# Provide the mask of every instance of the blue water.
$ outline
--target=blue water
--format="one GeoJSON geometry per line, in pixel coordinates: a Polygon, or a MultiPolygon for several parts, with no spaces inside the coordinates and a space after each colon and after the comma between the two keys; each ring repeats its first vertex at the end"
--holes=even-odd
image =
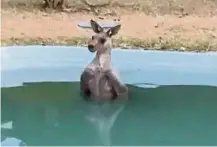
{"type": "Polygon", "coordinates": [[[130,93],[129,97],[129,101],[101,104],[97,104],[84,100],[79,91],[79,81],[80,75],[85,66],[91,61],[94,55],[85,48],[77,47],[47,46],[13,46],[13,47],[1,47],[1,141],[2,145],[17,145],[25,144],[29,146],[43,146],[47,145],[56,146],[81,145],[85,146],[92,145],[200,145],[217,145],[217,106],[217,53],[196,53],[157,51],[122,50],[114,49],[112,52],[112,60],[114,67],[119,73],[122,80],[128,85],[130,93]]]}
{"type": "MultiPolygon", "coordinates": [[[[125,50],[125,51],[114,49],[112,55],[112,61],[115,69],[117,69],[125,83],[133,84],[134,83],[150,83],[158,85],[208,85],[217,86],[217,77],[216,79],[217,71],[217,53],[194,53],[159,51],[149,51],[125,50]]],[[[39,81],[79,81],[80,74],[84,68],[91,60],[94,56],[86,48],[78,47],[71,47],[49,46],[42,47],[38,46],[15,46],[11,47],[1,47],[2,64],[1,73],[3,77],[1,85],[20,85],[25,80],[26,82],[39,81]],[[40,74],[34,74],[39,70],[40,68],[40,74]],[[15,79],[10,78],[15,76],[18,77],[15,79]]]]}

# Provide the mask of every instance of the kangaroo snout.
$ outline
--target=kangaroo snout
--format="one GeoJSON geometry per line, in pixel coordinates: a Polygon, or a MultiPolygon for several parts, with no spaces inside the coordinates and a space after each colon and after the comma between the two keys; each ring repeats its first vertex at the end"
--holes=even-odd
{"type": "Polygon", "coordinates": [[[94,47],[94,45],[90,44],[88,44],[88,48],[90,52],[95,52],[94,47]]]}

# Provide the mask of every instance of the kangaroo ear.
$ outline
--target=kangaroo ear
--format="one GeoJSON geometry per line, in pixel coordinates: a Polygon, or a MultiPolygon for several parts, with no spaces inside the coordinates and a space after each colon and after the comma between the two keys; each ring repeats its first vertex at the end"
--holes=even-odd
{"type": "Polygon", "coordinates": [[[90,22],[92,29],[95,33],[99,33],[103,31],[103,28],[95,21],[91,19],[90,22]]]}
{"type": "Polygon", "coordinates": [[[110,37],[117,34],[119,31],[121,27],[121,25],[118,25],[116,26],[112,28],[111,28],[106,32],[109,37],[110,37]]]}

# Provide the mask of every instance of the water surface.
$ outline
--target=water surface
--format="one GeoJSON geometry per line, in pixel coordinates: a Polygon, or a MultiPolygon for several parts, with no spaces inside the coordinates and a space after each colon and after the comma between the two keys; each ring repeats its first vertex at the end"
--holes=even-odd
{"type": "MultiPolygon", "coordinates": [[[[217,82],[216,78],[217,72],[217,53],[202,53],[204,54],[149,51],[126,51],[114,50],[112,56],[114,67],[118,70],[124,82],[128,84],[130,92],[130,97],[129,101],[121,101],[112,103],[98,104],[84,100],[79,91],[79,77],[86,64],[90,62],[94,55],[84,48],[74,47],[27,46],[27,47],[20,46],[18,47],[2,47],[1,92],[2,90],[1,103],[2,144],[9,138],[15,138],[29,146],[34,145],[81,145],[85,146],[90,145],[217,145],[217,106],[217,82]]],[[[15,141],[7,141],[12,145],[19,144],[15,141]]]]}

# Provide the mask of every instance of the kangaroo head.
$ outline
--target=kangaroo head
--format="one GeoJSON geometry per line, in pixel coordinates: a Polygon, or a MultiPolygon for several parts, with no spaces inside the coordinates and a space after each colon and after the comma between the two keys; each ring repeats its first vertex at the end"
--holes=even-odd
{"type": "Polygon", "coordinates": [[[94,20],[90,20],[90,22],[92,29],[96,34],[91,37],[88,42],[88,48],[90,52],[95,52],[95,51],[99,53],[103,53],[111,50],[112,44],[111,36],[112,38],[112,36],[117,34],[119,31],[121,27],[121,25],[116,25],[118,26],[113,27],[106,31],[96,22],[94,20]]]}

